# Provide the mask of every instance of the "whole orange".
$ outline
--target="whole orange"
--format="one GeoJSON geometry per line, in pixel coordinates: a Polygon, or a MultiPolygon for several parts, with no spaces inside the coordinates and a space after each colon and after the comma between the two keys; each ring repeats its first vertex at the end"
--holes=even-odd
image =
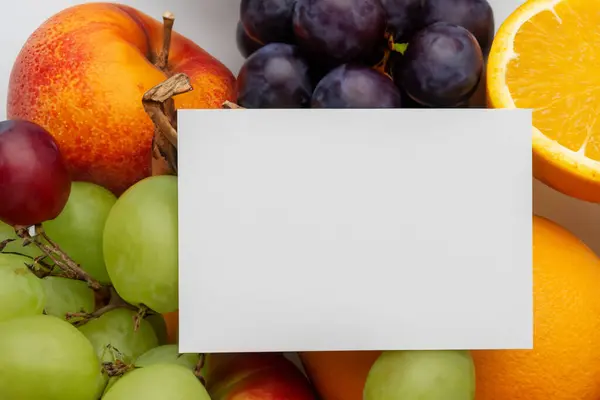
{"type": "Polygon", "coordinates": [[[381,353],[376,351],[328,351],[326,352],[307,352],[299,353],[302,363],[313,385],[319,394],[322,400],[362,400],[363,389],[367,375],[372,365],[381,353]]]}
{"type": "Polygon", "coordinates": [[[473,351],[477,380],[476,400],[600,400],[600,259],[578,239],[565,229],[543,218],[534,217],[533,234],[534,322],[534,350],[473,351]]]}
{"type": "Polygon", "coordinates": [[[179,311],[169,313],[163,314],[163,317],[165,321],[167,328],[168,341],[172,344],[178,344],[179,324],[179,311]]]}

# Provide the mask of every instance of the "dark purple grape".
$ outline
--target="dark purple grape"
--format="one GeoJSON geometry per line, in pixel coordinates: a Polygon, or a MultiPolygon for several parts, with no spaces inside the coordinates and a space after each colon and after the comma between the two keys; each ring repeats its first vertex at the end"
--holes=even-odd
{"type": "Polygon", "coordinates": [[[310,100],[312,93],[312,86],[309,74],[309,68],[308,64],[301,54],[297,46],[280,43],[272,43],[266,45],[252,54],[244,63],[239,73],[237,82],[238,90],[238,104],[246,108],[306,108],[310,106],[310,100]]]}
{"type": "Polygon", "coordinates": [[[241,55],[245,58],[249,57],[253,53],[257,50],[263,46],[251,38],[246,33],[242,23],[238,21],[236,32],[236,39],[237,47],[241,55]]]}
{"type": "Polygon", "coordinates": [[[256,41],[262,44],[277,42],[292,44],[294,43],[294,36],[292,22],[292,18],[296,0],[242,0],[240,6],[240,19],[248,35],[256,41]]]}
{"type": "Polygon", "coordinates": [[[297,0],[293,20],[294,31],[298,44],[305,53],[309,55],[312,63],[320,63],[332,67],[345,63],[369,57],[374,49],[385,37],[386,21],[385,12],[379,0],[297,0]]]}
{"type": "Polygon", "coordinates": [[[486,58],[491,46],[495,31],[495,26],[493,10],[487,0],[424,0],[424,21],[427,26],[436,22],[446,22],[464,27],[472,33],[478,41],[483,53],[486,58]]]}
{"type": "Polygon", "coordinates": [[[315,89],[312,98],[311,107],[316,108],[401,108],[401,97],[398,89],[390,78],[370,67],[358,65],[345,64],[334,69],[322,79],[315,89]]]}
{"type": "Polygon", "coordinates": [[[421,104],[412,99],[401,90],[401,95],[403,95],[402,100],[403,98],[402,107],[402,108],[409,109],[418,109],[433,108],[421,104]]]}
{"type": "Polygon", "coordinates": [[[393,33],[395,43],[401,43],[408,42],[411,36],[416,32],[425,26],[423,19],[424,0],[380,0],[382,5],[386,12],[388,29],[393,33]]]}
{"type": "Polygon", "coordinates": [[[401,85],[408,95],[420,104],[432,107],[455,107],[463,104],[469,99],[476,89],[481,78],[483,67],[483,58],[481,50],[475,37],[463,27],[443,22],[438,22],[420,31],[414,35],[400,63],[394,66],[392,74],[397,84],[401,85]]]}

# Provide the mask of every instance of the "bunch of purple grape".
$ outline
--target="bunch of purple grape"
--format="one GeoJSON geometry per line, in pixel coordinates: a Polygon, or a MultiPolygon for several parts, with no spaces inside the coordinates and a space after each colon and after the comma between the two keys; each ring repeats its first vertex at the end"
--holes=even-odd
{"type": "Polygon", "coordinates": [[[493,12],[487,0],[242,0],[237,31],[238,48],[246,60],[238,74],[238,105],[247,108],[398,108],[429,107],[444,108],[465,106],[476,90],[482,78],[485,60],[491,46],[495,29],[493,12]]]}

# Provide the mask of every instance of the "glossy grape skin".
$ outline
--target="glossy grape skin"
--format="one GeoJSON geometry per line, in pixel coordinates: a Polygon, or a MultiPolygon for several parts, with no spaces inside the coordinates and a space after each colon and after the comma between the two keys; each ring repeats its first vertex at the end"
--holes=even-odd
{"type": "Polygon", "coordinates": [[[243,65],[238,75],[238,105],[247,108],[305,108],[309,106],[313,88],[311,82],[308,63],[301,55],[297,46],[279,43],[271,43],[254,52],[243,65]]]}
{"type": "Polygon", "coordinates": [[[31,259],[19,255],[0,253],[0,322],[16,318],[33,315],[42,315],[46,301],[46,295],[41,280],[25,265],[34,263],[31,259]]]}
{"type": "Polygon", "coordinates": [[[297,0],[293,20],[294,30],[297,42],[304,52],[311,55],[311,59],[315,62],[326,64],[332,67],[345,63],[368,57],[371,50],[385,38],[386,22],[385,12],[379,0],[297,0]]]}
{"type": "Polygon", "coordinates": [[[485,57],[489,52],[494,36],[495,30],[495,26],[493,10],[487,0],[424,0],[424,9],[423,13],[425,26],[438,22],[446,22],[461,26],[468,30],[476,37],[485,57]]]}
{"type": "Polygon", "coordinates": [[[69,197],[71,182],[68,170],[57,144],[49,133],[40,126],[31,122],[22,120],[8,120],[0,122],[0,192],[2,196],[0,203],[0,221],[12,226],[18,225],[29,226],[41,223],[54,218],[61,212],[69,197]]]}
{"type": "Polygon", "coordinates": [[[250,55],[263,46],[263,45],[255,41],[247,35],[243,26],[241,22],[238,22],[236,29],[236,43],[239,53],[245,58],[249,57],[250,55]]]}
{"type": "Polygon", "coordinates": [[[424,0],[380,0],[382,5],[386,12],[388,29],[393,33],[395,43],[405,43],[409,41],[412,35],[425,26],[424,19],[424,0]]]}
{"type": "Polygon", "coordinates": [[[84,182],[73,182],[69,198],[64,208],[56,219],[44,223],[44,227],[49,236],[76,262],[93,277],[103,284],[110,284],[110,279],[106,270],[103,253],[103,235],[105,222],[112,207],[116,202],[117,198],[109,191],[95,184],[84,182]]]}
{"type": "Polygon", "coordinates": [[[139,328],[135,331],[134,319],[136,315],[135,311],[123,308],[119,308],[110,311],[95,319],[91,320],[78,328],[92,344],[99,359],[103,362],[114,362],[122,356],[121,362],[132,363],[135,359],[147,351],[158,346],[158,340],[152,326],[145,320],[141,320],[139,328]],[[109,349],[109,345],[120,352],[119,357],[109,349]]]}
{"type": "Polygon", "coordinates": [[[181,365],[192,371],[194,370],[199,360],[199,354],[195,353],[181,354],[178,351],[178,346],[174,344],[167,345],[159,346],[148,351],[135,360],[135,367],[147,367],[151,365],[165,363],[181,365]]]}
{"type": "Polygon", "coordinates": [[[464,28],[451,24],[438,22],[420,31],[414,35],[405,53],[401,63],[395,66],[392,74],[395,80],[406,92],[415,101],[426,106],[435,107],[454,107],[464,104],[476,90],[483,71],[483,57],[479,46],[474,36],[464,28]]]}
{"type": "MultiPolygon", "coordinates": [[[[46,298],[44,309],[45,313],[66,320],[66,313],[90,313],[94,311],[95,307],[95,296],[93,290],[89,288],[86,282],[60,277],[52,276],[48,276],[40,280],[44,289],[46,298]]],[[[73,323],[77,319],[70,319],[69,322],[73,323]]]]}
{"type": "Polygon", "coordinates": [[[475,367],[469,351],[453,351],[391,351],[383,352],[370,369],[364,388],[363,400],[387,400],[391,399],[414,400],[475,400],[475,367]]]}
{"type": "Polygon", "coordinates": [[[210,400],[208,393],[198,378],[188,369],[179,365],[167,363],[168,364],[156,364],[143,368],[136,369],[127,373],[117,381],[105,394],[101,400],[164,400],[168,399],[195,400],[210,400]]]}
{"type": "Polygon", "coordinates": [[[102,390],[100,384],[101,372],[98,359],[90,342],[71,324],[53,316],[40,315],[9,320],[0,324],[0,399],[7,400],[97,400],[102,390]]]}
{"type": "Polygon", "coordinates": [[[293,30],[292,21],[293,13],[296,0],[242,0],[240,4],[240,19],[249,37],[262,44],[266,44],[276,42],[293,44],[295,39],[293,30]]]}
{"type": "Polygon", "coordinates": [[[401,108],[400,92],[390,78],[367,66],[345,64],[333,70],[321,80],[315,89],[312,99],[312,108],[401,108]]]}
{"type": "Polygon", "coordinates": [[[107,270],[115,289],[124,300],[136,306],[144,305],[159,313],[175,312],[178,308],[178,205],[177,178],[173,176],[153,176],[140,181],[126,191],[117,201],[111,210],[105,225],[103,243],[105,261],[107,270]]]}

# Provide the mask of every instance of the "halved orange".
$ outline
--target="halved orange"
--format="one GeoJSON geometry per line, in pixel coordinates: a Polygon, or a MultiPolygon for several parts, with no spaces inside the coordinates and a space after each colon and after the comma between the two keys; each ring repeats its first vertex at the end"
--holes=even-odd
{"type": "Polygon", "coordinates": [[[488,103],[491,108],[520,108],[533,109],[533,127],[532,139],[534,176],[546,184],[563,193],[582,200],[600,202],[600,0],[529,0],[517,9],[499,28],[490,53],[487,70],[487,83],[488,103]]]}

